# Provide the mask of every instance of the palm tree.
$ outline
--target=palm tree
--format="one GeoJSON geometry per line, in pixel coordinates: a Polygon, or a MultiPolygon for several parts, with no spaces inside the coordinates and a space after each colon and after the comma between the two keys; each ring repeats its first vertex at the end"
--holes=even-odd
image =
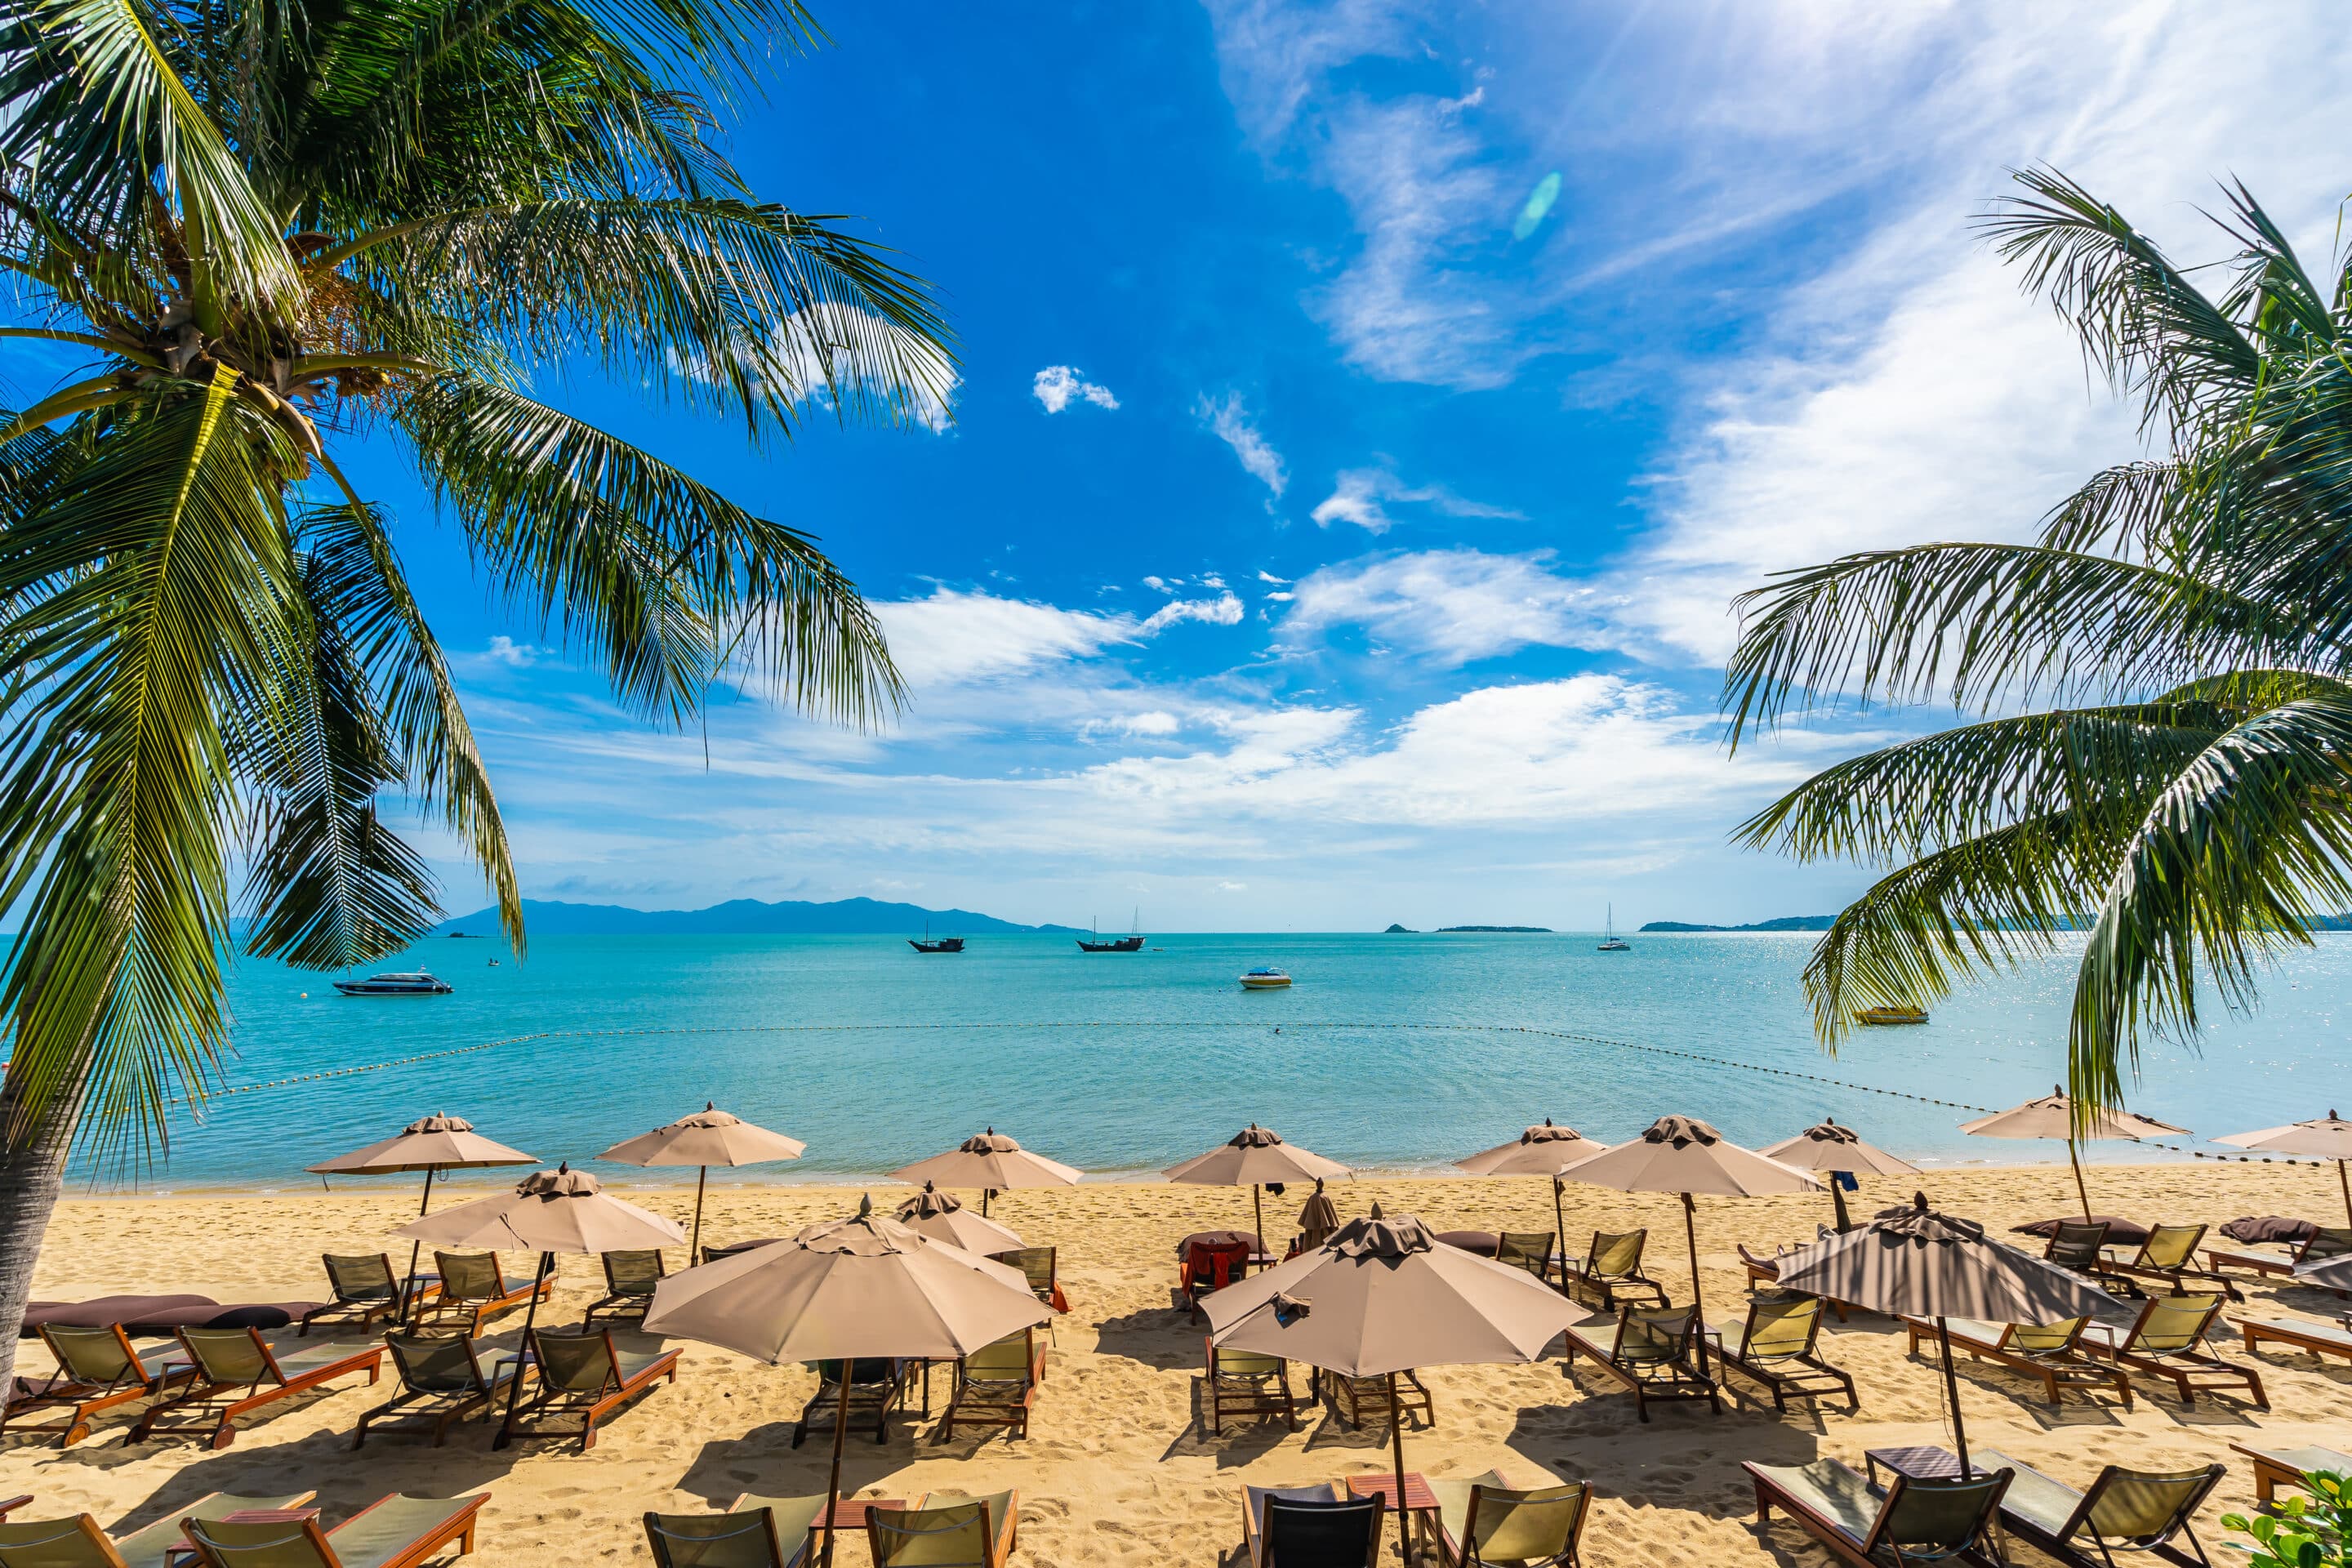
{"type": "Polygon", "coordinates": [[[838,223],[759,201],[724,158],[698,83],[742,84],[755,39],[802,49],[822,37],[795,0],[0,0],[0,259],[20,307],[4,334],[87,363],[0,426],[0,904],[22,918],[0,993],[14,1037],[0,1104],[0,1379],[5,1380],[41,1236],[75,1141],[126,1160],[162,1147],[172,1098],[201,1095],[224,1044],[220,978],[242,866],[247,952],[326,969],[396,951],[440,913],[425,864],[376,814],[387,791],[446,826],[482,869],[519,943],[520,906],[499,809],[444,658],[403,574],[384,512],[347,477],[345,446],[377,436],[402,444],[497,593],[593,661],[637,713],[673,724],[692,715],[713,679],[761,679],[801,710],[861,724],[894,709],[900,689],[874,616],[809,534],[747,510],[662,460],[530,395],[534,380],[584,371],[740,419],[754,440],[790,433],[810,407],[899,421],[929,417],[952,384],[944,328],[922,283],[838,223]]]}
{"type": "Polygon", "coordinates": [[[2263,964],[2309,937],[2308,917],[2352,896],[2352,273],[2340,262],[2322,286],[2242,185],[2214,220],[2237,249],[2213,298],[2116,211],[2057,173],[2035,169],[1986,220],[1990,237],[2077,333],[2088,359],[2140,407],[2144,431],[2164,454],[2099,472],[2047,514],[2032,544],[1938,543],[1860,553],[1785,575],[1742,598],[1743,635],[1727,675],[1725,704],[1738,738],[1837,700],[1948,700],[1977,720],[1832,766],[1743,825],[1738,838],[1808,859],[1853,857],[1886,869],[1815,947],[1803,977],[1819,1034],[1833,1047],[1858,1005],[1927,1005],[1961,978],[2054,949],[2058,930],[2086,929],[2069,1026],[2068,1080],[2081,1116],[2118,1104],[2144,1039],[2196,1035],[2203,984],[2231,1010],[2252,1003],[2263,964]]]}

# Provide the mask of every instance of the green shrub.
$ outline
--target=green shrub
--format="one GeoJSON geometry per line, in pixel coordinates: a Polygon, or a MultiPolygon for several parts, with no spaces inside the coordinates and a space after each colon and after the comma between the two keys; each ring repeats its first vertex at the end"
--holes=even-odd
{"type": "Polygon", "coordinates": [[[2248,1568],[2352,1568],[2352,1555],[2347,1555],[2347,1542],[2352,1542],[2352,1497],[2345,1476],[2328,1472],[2313,1472],[2306,1479],[2311,1496],[2294,1495],[2271,1513],[2250,1518],[2237,1513],[2222,1517],[2224,1531],[2252,1537],[2252,1542],[2231,1541],[2230,1544],[2251,1553],[2248,1568]]]}

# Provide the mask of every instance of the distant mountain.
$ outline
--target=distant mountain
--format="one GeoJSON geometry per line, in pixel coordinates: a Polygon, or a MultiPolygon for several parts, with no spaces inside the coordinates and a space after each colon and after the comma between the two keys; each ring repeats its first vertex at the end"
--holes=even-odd
{"type": "Polygon", "coordinates": [[[1437,928],[1438,933],[1530,933],[1551,934],[1551,928],[1513,925],[1459,925],[1449,927],[1437,928]]]}
{"type": "MultiPolygon", "coordinates": [[[[879,901],[861,897],[830,902],[732,900],[693,910],[643,910],[626,907],[525,900],[522,905],[527,931],[530,935],[614,934],[918,934],[928,926],[936,934],[1073,933],[1077,928],[1056,925],[1024,925],[962,910],[930,910],[910,904],[879,901]]],[[[435,935],[495,934],[499,929],[496,908],[488,908],[436,927],[435,935]]]]}
{"type": "Polygon", "coordinates": [[[1755,923],[1727,926],[1666,921],[1651,921],[1639,928],[1642,932],[1684,933],[1701,932],[1754,932],[1824,931],[1832,926],[1834,917],[1823,916],[1783,917],[1755,923]]]}

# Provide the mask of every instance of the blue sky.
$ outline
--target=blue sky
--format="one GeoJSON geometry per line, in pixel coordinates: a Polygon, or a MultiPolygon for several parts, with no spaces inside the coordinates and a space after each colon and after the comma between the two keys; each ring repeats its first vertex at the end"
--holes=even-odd
{"type": "MultiPolygon", "coordinates": [[[[808,210],[855,213],[938,284],[961,338],[952,421],[937,432],[810,425],[790,447],[751,453],[734,431],[579,384],[562,396],[780,519],[814,531],[882,610],[914,696],[897,725],[866,736],[807,724],[751,694],[722,693],[703,735],[667,736],[629,720],[540,626],[493,605],[388,449],[367,462],[465,681],[531,895],[675,908],[731,898],[891,897],[1024,919],[1203,930],[1344,929],[1480,921],[1594,927],[1612,900],[1620,922],[1824,912],[1864,884],[1853,868],[1801,868],[1727,847],[1731,825],[1814,766],[1888,732],[1880,715],[1838,721],[1727,758],[1713,715],[1731,595],[1772,571],[1868,544],[2020,535],[2090,468],[2135,451],[2131,418],[2087,382],[2068,337],[1969,232],[2008,166],[2045,159],[2090,184],[2186,255],[2219,256],[2195,210],[2234,172],[2324,255],[2346,179],[2332,133],[2348,37],[2329,7],[2145,5],[1414,4],[1402,0],[1126,0],[1119,4],[820,5],[837,47],[776,70],[732,130],[733,150],[762,195],[808,210]],[[1558,198],[1530,228],[1528,199],[1555,174],[1558,198]]],[[[476,908],[478,879],[448,858],[450,909],[476,908]]]]}

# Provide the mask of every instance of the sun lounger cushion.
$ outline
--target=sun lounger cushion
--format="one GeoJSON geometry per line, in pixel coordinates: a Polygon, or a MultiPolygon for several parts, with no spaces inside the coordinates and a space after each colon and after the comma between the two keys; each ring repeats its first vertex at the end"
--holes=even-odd
{"type": "Polygon", "coordinates": [[[272,1497],[245,1497],[219,1492],[172,1510],[165,1517],[134,1532],[115,1538],[114,1546],[129,1568],[164,1568],[167,1550],[182,1540],[181,1521],[191,1516],[210,1522],[241,1511],[275,1510],[300,1506],[316,1494],[307,1491],[272,1497]]]}
{"type": "Polygon", "coordinates": [[[2250,1320],[2251,1325],[2259,1334],[2264,1331],[2273,1331],[2293,1335],[2303,1340],[2319,1342],[2340,1347],[2347,1353],[2352,1353],[2352,1330],[2311,1321],[2274,1320],[2250,1320]]]}
{"type": "Polygon", "coordinates": [[[2220,1233],[2230,1239],[2247,1244],[2265,1243],[2300,1245],[2310,1240],[2318,1228],[2312,1221],[2276,1215],[2241,1217],[2220,1226],[2220,1233]]]}
{"type": "Polygon", "coordinates": [[[1884,1505],[1884,1498],[1873,1492],[1863,1474],[1834,1459],[1821,1459],[1801,1467],[1754,1466],[1791,1499],[1834,1525],[1857,1542],[1867,1538],[1884,1505]]]}
{"type": "Polygon", "coordinates": [[[2276,1464],[2296,1469],[2307,1474],[2316,1471],[2352,1475],[2352,1455],[2323,1447],[2306,1446],[2293,1447],[2249,1450],[2276,1464]]]}
{"type": "Polygon", "coordinates": [[[480,1504],[480,1494],[444,1500],[394,1495],[329,1531],[329,1541],[343,1568],[374,1568],[408,1552],[417,1542],[480,1504]]]}
{"type": "Polygon", "coordinates": [[[2016,1472],[2000,1503],[2003,1513],[2017,1516],[2053,1536],[2062,1531],[2082,1500],[2082,1493],[1997,1450],[1984,1449],[1972,1455],[1972,1461],[1980,1470],[2008,1467],[2016,1472]]]}
{"type": "Polygon", "coordinates": [[[168,1334],[181,1328],[285,1328],[321,1304],[305,1301],[224,1304],[204,1295],[110,1296],[78,1302],[37,1301],[27,1305],[20,1337],[34,1338],[44,1324],[69,1327],[105,1327],[119,1323],[135,1336],[168,1334]]]}

